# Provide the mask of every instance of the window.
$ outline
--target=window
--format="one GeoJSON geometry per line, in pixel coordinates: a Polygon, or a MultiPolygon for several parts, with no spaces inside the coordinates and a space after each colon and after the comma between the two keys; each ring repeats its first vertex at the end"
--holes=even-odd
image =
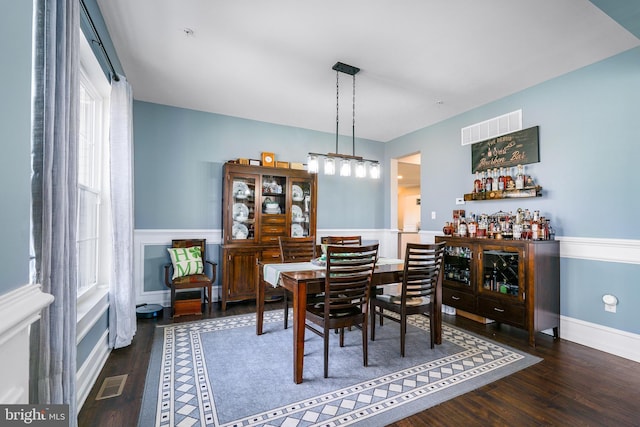
{"type": "Polygon", "coordinates": [[[108,278],[108,252],[103,250],[109,246],[105,242],[109,237],[105,214],[108,203],[108,182],[102,175],[107,172],[108,150],[107,126],[109,85],[84,37],[80,35],[84,46],[80,54],[81,61],[79,96],[78,185],[78,206],[77,245],[78,261],[77,282],[78,298],[100,283],[106,283],[108,278]]]}
{"type": "Polygon", "coordinates": [[[100,153],[101,141],[98,131],[100,124],[101,103],[86,78],[81,78],[80,89],[80,112],[78,166],[78,216],[77,239],[78,267],[78,291],[79,295],[97,283],[97,274],[99,227],[100,216],[99,211],[101,195],[100,165],[101,159],[100,153]]]}

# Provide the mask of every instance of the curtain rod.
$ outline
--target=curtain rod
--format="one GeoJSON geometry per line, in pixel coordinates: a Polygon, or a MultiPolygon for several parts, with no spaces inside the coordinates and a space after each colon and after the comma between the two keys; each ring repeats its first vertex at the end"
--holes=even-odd
{"type": "Polygon", "coordinates": [[[113,80],[118,81],[120,80],[117,74],[106,50],[93,21],[90,15],[84,0],[80,0],[81,7],[84,13],[87,18],[95,38],[92,42],[96,42],[101,49],[103,55],[107,62],[111,72],[111,76],[113,80]]]}

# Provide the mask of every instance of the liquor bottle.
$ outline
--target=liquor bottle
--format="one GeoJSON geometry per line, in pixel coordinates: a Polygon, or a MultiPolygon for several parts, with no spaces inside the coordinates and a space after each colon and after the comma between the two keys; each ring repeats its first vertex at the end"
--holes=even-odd
{"type": "Polygon", "coordinates": [[[536,211],[534,211],[533,219],[531,221],[531,239],[534,240],[540,240],[540,232],[541,228],[539,212],[537,209],[536,211]]]}
{"type": "Polygon", "coordinates": [[[501,191],[505,190],[507,188],[506,183],[506,179],[505,172],[503,167],[500,167],[498,181],[498,190],[501,191]]]}
{"type": "Polygon", "coordinates": [[[485,183],[485,190],[486,192],[490,192],[492,190],[493,180],[491,169],[488,169],[487,172],[487,177],[485,183]]]}
{"type": "Polygon", "coordinates": [[[521,238],[527,240],[531,240],[531,215],[529,209],[524,209],[523,225],[521,238]]]}
{"type": "Polygon", "coordinates": [[[509,176],[507,179],[508,189],[510,190],[514,190],[516,187],[516,180],[514,179],[515,173],[515,168],[511,168],[511,171],[509,172],[509,176]]]}
{"type": "Polygon", "coordinates": [[[460,222],[458,226],[458,235],[461,237],[467,237],[467,233],[468,231],[466,222],[463,216],[460,219],[460,222]]]}
{"type": "Polygon", "coordinates": [[[493,169],[493,174],[492,191],[498,191],[499,189],[499,178],[498,169],[496,168],[493,169]]]}
{"type": "Polygon", "coordinates": [[[540,239],[543,240],[549,240],[549,222],[546,218],[542,217],[541,218],[541,230],[540,239]]]}
{"type": "Polygon", "coordinates": [[[482,214],[479,220],[478,219],[477,233],[477,237],[480,238],[486,238],[487,234],[488,223],[488,219],[486,214],[482,214]]]}
{"type": "Polygon", "coordinates": [[[524,187],[525,180],[524,171],[524,165],[518,165],[517,168],[517,173],[515,183],[515,188],[518,189],[523,189],[524,187]]]}
{"type": "Polygon", "coordinates": [[[523,216],[522,209],[520,208],[519,207],[516,213],[514,222],[513,227],[513,239],[519,240],[522,236],[523,220],[523,216]]]}
{"type": "Polygon", "coordinates": [[[481,191],[482,182],[480,178],[480,172],[478,171],[476,171],[475,178],[474,182],[473,193],[480,193],[481,191]]]}
{"type": "Polygon", "coordinates": [[[478,225],[473,214],[472,213],[469,219],[468,218],[467,224],[468,234],[470,238],[476,238],[477,236],[477,229],[478,225]]]}

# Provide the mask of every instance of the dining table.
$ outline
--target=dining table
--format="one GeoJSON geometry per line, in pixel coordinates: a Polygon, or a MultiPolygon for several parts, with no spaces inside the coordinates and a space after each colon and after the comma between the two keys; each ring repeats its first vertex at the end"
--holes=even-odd
{"type": "MultiPolygon", "coordinates": [[[[324,292],[326,268],[313,262],[304,262],[300,263],[264,263],[259,268],[260,284],[262,280],[274,286],[282,286],[293,294],[293,379],[296,384],[302,383],[303,379],[304,350],[307,295],[324,292]]],[[[404,261],[399,259],[384,258],[380,257],[377,262],[372,277],[372,291],[371,296],[375,294],[377,288],[389,284],[402,282],[403,265],[404,261]]],[[[442,316],[441,312],[442,296],[442,288],[440,281],[435,293],[434,303],[435,307],[435,318],[431,321],[435,330],[435,344],[442,344],[442,316]]],[[[261,325],[263,319],[257,319],[261,325]]]]}

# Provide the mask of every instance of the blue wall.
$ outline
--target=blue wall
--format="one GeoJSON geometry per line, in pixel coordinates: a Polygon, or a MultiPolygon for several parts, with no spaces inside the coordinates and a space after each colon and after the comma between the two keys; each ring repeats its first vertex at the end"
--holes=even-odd
{"type": "MultiPolygon", "coordinates": [[[[222,167],[226,161],[241,158],[260,159],[263,151],[275,151],[276,160],[306,163],[307,152],[335,152],[335,135],[297,128],[137,101],[134,107],[135,229],[221,229],[222,167]]],[[[327,177],[320,173],[318,187],[318,227],[384,228],[383,180],[327,177]]],[[[383,159],[384,143],[366,140],[356,140],[356,154],[373,159],[383,159]]],[[[339,147],[351,147],[350,138],[343,138],[339,147]]]]}
{"type": "Polygon", "coordinates": [[[3,154],[0,158],[0,192],[2,199],[2,209],[0,209],[0,272],[0,295],[29,283],[29,252],[31,187],[30,183],[31,167],[30,149],[31,127],[31,100],[32,2],[28,1],[15,2],[10,0],[0,0],[0,9],[4,11],[0,19],[0,63],[2,74],[0,81],[0,136],[3,154]]]}
{"type": "MultiPolygon", "coordinates": [[[[519,207],[539,210],[550,219],[559,236],[587,238],[622,239],[640,240],[640,229],[637,225],[640,200],[637,196],[640,180],[637,163],[640,158],[640,127],[636,124],[640,116],[640,48],[636,48],[445,121],[394,140],[387,145],[387,159],[418,151],[422,153],[421,189],[422,195],[422,226],[428,230],[441,230],[444,221],[451,219],[452,210],[462,208],[469,212],[490,214],[499,211],[514,211],[519,207]],[[516,110],[523,109],[523,127],[540,126],[540,162],[526,167],[543,188],[543,198],[502,201],[468,202],[463,206],[455,206],[455,199],[471,191],[474,177],[471,172],[471,148],[460,144],[460,128],[516,110]],[[436,220],[431,219],[431,211],[437,212],[436,220]]],[[[569,259],[562,261],[561,302],[561,315],[636,333],[640,333],[640,316],[635,308],[640,304],[640,289],[637,278],[640,274],[640,265],[569,259]],[[616,314],[604,313],[601,296],[606,293],[616,294],[621,301],[616,314]]]]}

